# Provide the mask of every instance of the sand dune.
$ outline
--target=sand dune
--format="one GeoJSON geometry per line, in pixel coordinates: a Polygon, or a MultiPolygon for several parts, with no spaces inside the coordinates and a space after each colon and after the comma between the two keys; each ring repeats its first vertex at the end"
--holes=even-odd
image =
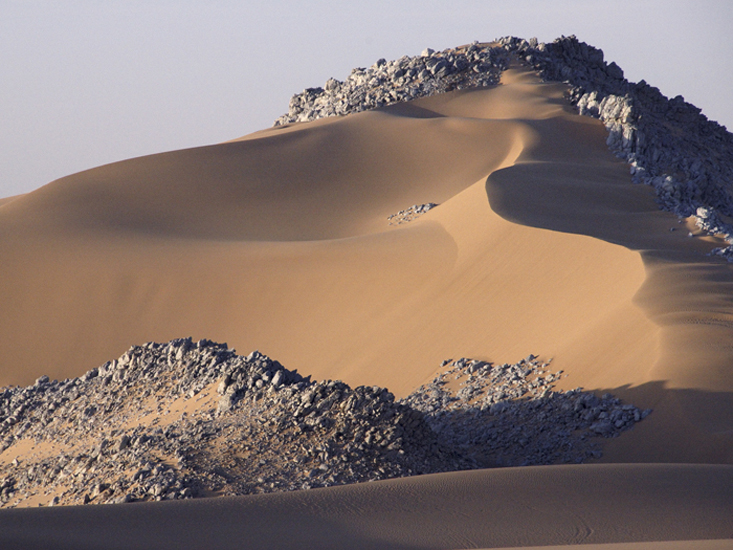
{"type": "Polygon", "coordinates": [[[701,548],[708,549],[730,548],[733,540],[733,519],[729,512],[733,506],[733,466],[648,465],[585,465],[513,468],[433,475],[347,486],[279,494],[162,503],[50,508],[0,511],[0,545],[6,549],[65,548],[80,550],[95,548],[123,549],[148,548],[168,549],[242,547],[250,549],[352,548],[357,549],[387,548],[404,549],[546,547],[598,548],[660,550],[701,548]],[[646,541],[658,541],[649,545],[636,545],[646,541]]]}
{"type": "Polygon", "coordinates": [[[732,266],[704,255],[712,246],[709,238],[691,238],[673,215],[658,211],[649,188],[630,184],[627,166],[608,152],[601,123],[573,114],[562,98],[563,86],[544,84],[526,69],[512,69],[497,88],[453,92],[348,116],[263,131],[228,143],[128,160],[75,174],[4,204],[0,212],[0,302],[5,306],[0,322],[0,384],[27,384],[43,373],[59,379],[80,374],[122,353],[133,343],[189,336],[227,342],[244,354],[257,348],[294,370],[350,383],[388,386],[399,397],[432,377],[443,359],[465,356],[508,363],[534,352],[568,373],[563,386],[612,391],[655,413],[632,433],[607,445],[608,461],[733,461],[733,373],[730,369],[733,308],[728,300],[732,266]],[[387,215],[425,201],[441,205],[406,226],[388,226],[387,215]]]}

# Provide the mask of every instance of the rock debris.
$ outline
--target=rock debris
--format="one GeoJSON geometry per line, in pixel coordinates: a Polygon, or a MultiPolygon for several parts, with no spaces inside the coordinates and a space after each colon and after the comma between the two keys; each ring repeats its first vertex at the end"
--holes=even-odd
{"type": "Polygon", "coordinates": [[[580,388],[565,392],[553,390],[554,382],[560,379],[562,372],[549,373],[549,363],[542,363],[531,355],[515,364],[492,365],[486,362],[462,358],[452,363],[430,383],[419,388],[402,402],[424,413],[428,424],[438,436],[439,444],[455,450],[465,459],[472,461],[479,467],[536,465],[566,463],[580,463],[603,454],[598,438],[616,436],[650,414],[651,410],[642,411],[608,394],[599,397],[580,388]],[[451,389],[451,382],[458,387],[451,389]]]}
{"type": "Polygon", "coordinates": [[[369,68],[355,68],[344,81],[329,79],[323,87],[309,88],[291,98],[288,113],[277,119],[273,125],[278,126],[296,122],[305,122],[325,117],[351,114],[399,102],[407,101],[457,89],[498,84],[502,71],[508,67],[507,49],[486,47],[477,43],[464,47],[437,52],[428,48],[419,56],[405,56],[393,61],[379,60],[369,68]]]}
{"type": "Polygon", "coordinates": [[[400,225],[412,221],[434,208],[438,206],[438,204],[430,202],[432,203],[427,203],[418,205],[414,205],[408,208],[391,215],[387,218],[390,225],[400,225]]]}
{"type": "Polygon", "coordinates": [[[616,436],[649,414],[607,395],[601,398],[579,389],[568,393],[551,390],[560,374],[547,374],[547,364],[530,357],[514,365],[498,365],[467,359],[444,363],[445,373],[399,402],[386,388],[360,386],[353,389],[341,381],[311,381],[257,351],[243,358],[223,344],[181,338],[164,344],[152,343],[134,347],[119,358],[74,379],[53,382],[44,376],[27,388],[0,388],[0,502],[1,506],[117,503],[296,490],[490,466],[576,462],[600,456],[600,439],[616,436]],[[451,379],[462,384],[454,394],[450,388],[451,379]]]}

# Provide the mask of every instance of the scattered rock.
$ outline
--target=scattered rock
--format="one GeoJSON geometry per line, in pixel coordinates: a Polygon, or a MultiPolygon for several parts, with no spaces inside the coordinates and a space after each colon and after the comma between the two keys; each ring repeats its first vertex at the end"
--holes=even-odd
{"type": "Polygon", "coordinates": [[[432,203],[427,203],[418,205],[414,205],[404,210],[402,210],[395,214],[388,216],[389,225],[398,225],[412,221],[432,209],[438,206],[438,204],[430,202],[432,203]]]}
{"type": "Polygon", "coordinates": [[[550,388],[560,374],[548,375],[533,355],[515,365],[497,365],[465,359],[445,363],[445,373],[400,402],[385,388],[363,386],[352,388],[340,381],[311,381],[257,351],[244,358],[222,344],[180,338],[165,344],[151,343],[131,348],[125,355],[73,380],[44,381],[25,388],[6,388],[0,391],[0,439],[3,451],[20,441],[32,441],[36,446],[55,445],[53,452],[25,454],[25,458],[0,466],[0,506],[16,506],[40,491],[49,496],[48,504],[93,504],[193,498],[220,494],[235,495],[302,489],[496,465],[538,464],[582,461],[599,455],[598,437],[615,437],[648,414],[607,395],[600,398],[582,391],[555,392],[550,388]],[[463,382],[455,395],[448,390],[449,376],[463,382]]]}
{"type": "Polygon", "coordinates": [[[563,463],[579,463],[601,456],[602,450],[597,437],[616,437],[649,414],[608,394],[599,397],[580,388],[565,392],[552,390],[563,373],[549,373],[549,363],[540,363],[535,356],[531,355],[515,364],[493,365],[485,362],[463,358],[448,364],[448,368],[431,382],[415,391],[402,402],[423,413],[428,424],[438,436],[438,445],[459,451],[461,457],[479,467],[536,465],[563,463]],[[451,384],[460,388],[455,392],[450,390],[451,384]]]}

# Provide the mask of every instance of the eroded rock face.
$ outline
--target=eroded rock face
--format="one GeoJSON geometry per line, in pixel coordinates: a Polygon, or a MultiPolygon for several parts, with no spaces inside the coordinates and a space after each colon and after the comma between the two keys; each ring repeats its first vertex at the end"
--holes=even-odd
{"type": "MultiPolygon", "coordinates": [[[[489,44],[478,44],[436,52],[428,49],[421,55],[388,62],[382,59],[368,69],[355,69],[344,82],[329,80],[324,88],[311,88],[293,97],[288,113],[276,121],[275,125],[312,120],[328,116],[343,115],[457,89],[497,84],[512,59],[532,67],[546,80],[564,82],[571,87],[568,98],[581,114],[598,118],[604,123],[609,133],[607,144],[614,153],[628,162],[633,181],[654,186],[660,207],[681,217],[694,217],[698,226],[708,233],[721,235],[733,245],[733,226],[721,217],[733,217],[733,135],[716,122],[708,120],[698,108],[688,103],[680,96],[670,99],[644,81],[633,83],[625,79],[621,68],[604,60],[603,52],[570,36],[560,38],[549,44],[507,36],[489,44]]],[[[733,261],[733,246],[725,246],[711,252],[733,261]]]]}
{"type": "Polygon", "coordinates": [[[384,387],[351,387],[339,381],[310,381],[257,351],[244,358],[222,344],[180,338],[165,344],[151,343],[131,348],[125,355],[76,379],[59,382],[43,377],[27,388],[6,388],[0,391],[0,500],[1,505],[114,503],[284,491],[489,466],[583,461],[600,454],[599,438],[617,436],[647,414],[608,396],[599,398],[579,390],[565,393],[551,391],[557,375],[546,376],[546,365],[529,358],[517,364],[496,366],[464,359],[452,363],[437,380],[400,402],[384,387]],[[455,396],[445,388],[449,375],[465,378],[463,388],[455,396]],[[572,442],[573,452],[562,451],[572,442]]]}

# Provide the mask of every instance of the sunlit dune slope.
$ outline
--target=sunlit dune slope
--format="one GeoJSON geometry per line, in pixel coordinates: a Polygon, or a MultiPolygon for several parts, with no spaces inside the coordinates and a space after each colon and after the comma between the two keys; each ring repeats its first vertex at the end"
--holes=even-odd
{"type": "Polygon", "coordinates": [[[573,114],[562,98],[563,86],[540,83],[532,73],[515,68],[497,88],[453,92],[354,115],[264,131],[228,143],[134,159],[75,174],[0,206],[0,304],[0,384],[27,383],[42,374],[65,379],[118,356],[132,344],[189,336],[225,341],[245,354],[256,347],[289,367],[318,378],[338,378],[352,384],[385,385],[400,396],[430,378],[443,359],[468,356],[502,363],[538,353],[569,375],[562,384],[615,392],[656,413],[608,448],[611,460],[732,460],[730,438],[733,427],[731,339],[730,266],[704,256],[711,243],[691,238],[672,215],[657,211],[650,188],[631,185],[626,165],[608,152],[602,124],[573,114]],[[386,217],[409,206],[429,202],[442,203],[416,221],[389,227],[386,217]]]}

